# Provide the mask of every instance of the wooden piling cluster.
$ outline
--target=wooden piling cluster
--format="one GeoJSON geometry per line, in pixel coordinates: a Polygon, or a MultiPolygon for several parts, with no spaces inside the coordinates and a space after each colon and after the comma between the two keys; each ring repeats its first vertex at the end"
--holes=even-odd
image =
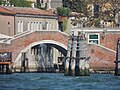
{"type": "Polygon", "coordinates": [[[78,33],[78,35],[73,35],[75,34],[70,35],[68,39],[68,45],[67,56],[65,62],[65,75],[70,76],[87,76],[91,75],[89,73],[89,60],[87,46],[87,40],[85,36],[86,35],[82,33],[78,33]]]}
{"type": "Polygon", "coordinates": [[[0,74],[8,74],[12,73],[12,53],[10,52],[0,52],[0,74]]]}
{"type": "Polygon", "coordinates": [[[116,54],[115,69],[115,75],[118,76],[119,75],[120,77],[120,38],[119,38],[117,43],[116,54]]]}

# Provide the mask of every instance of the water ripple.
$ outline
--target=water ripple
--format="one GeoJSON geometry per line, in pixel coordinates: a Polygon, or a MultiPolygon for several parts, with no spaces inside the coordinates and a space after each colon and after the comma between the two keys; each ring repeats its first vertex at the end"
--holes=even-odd
{"type": "Polygon", "coordinates": [[[120,77],[119,76],[115,76],[111,74],[93,74],[90,76],[80,77],[64,76],[64,74],[47,73],[16,73],[17,74],[5,75],[0,75],[0,90],[103,90],[101,89],[108,90],[120,90],[120,84],[119,86],[120,81],[120,77]]]}

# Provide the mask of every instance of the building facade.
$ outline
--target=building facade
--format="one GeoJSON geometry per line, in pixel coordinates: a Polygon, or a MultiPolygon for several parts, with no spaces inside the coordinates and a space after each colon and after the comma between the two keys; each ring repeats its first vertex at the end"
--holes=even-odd
{"type": "MultiPolygon", "coordinates": [[[[57,15],[54,14],[50,11],[41,10],[36,8],[32,8],[14,7],[9,7],[1,6],[0,9],[1,14],[0,17],[0,24],[2,28],[0,30],[0,34],[8,35],[13,37],[13,39],[22,35],[27,35],[28,32],[41,31],[58,31],[58,19],[57,15]],[[5,26],[7,27],[4,27],[5,26]]],[[[39,44],[36,46],[34,46],[27,50],[27,52],[25,52],[24,51],[23,56],[20,57],[19,60],[14,68],[16,68],[20,70],[21,65],[24,66],[23,62],[21,62],[21,60],[25,55],[29,60],[29,67],[37,71],[38,70],[45,67],[48,68],[52,68],[54,67],[54,63],[58,63],[58,62],[56,59],[58,58],[54,57],[54,54],[58,53],[58,51],[57,49],[50,46],[51,45],[43,44],[39,44]]],[[[2,45],[4,42],[3,40],[3,42],[2,45]]],[[[13,53],[14,55],[14,52],[13,53]]],[[[14,63],[14,60],[13,61],[14,63]]]]}
{"type": "Polygon", "coordinates": [[[13,25],[15,25],[14,30],[14,35],[25,32],[26,31],[42,30],[58,30],[57,20],[57,16],[50,12],[51,11],[46,11],[34,8],[35,9],[31,8],[27,8],[13,7],[3,7],[3,8],[8,10],[14,13],[15,13],[13,19],[14,17],[14,21],[13,25]]]}
{"type": "Polygon", "coordinates": [[[0,33],[3,34],[10,36],[13,36],[14,34],[14,12],[13,12],[6,10],[5,9],[0,7],[0,25],[1,29],[0,27],[0,33]]]}
{"type": "Polygon", "coordinates": [[[116,60],[116,51],[118,38],[120,37],[120,29],[118,28],[81,28],[77,29],[72,29],[72,33],[73,31],[77,36],[78,32],[82,32],[85,33],[88,43],[88,48],[90,59],[90,68],[96,70],[113,70],[115,69],[115,65],[114,61],[116,60]]]}

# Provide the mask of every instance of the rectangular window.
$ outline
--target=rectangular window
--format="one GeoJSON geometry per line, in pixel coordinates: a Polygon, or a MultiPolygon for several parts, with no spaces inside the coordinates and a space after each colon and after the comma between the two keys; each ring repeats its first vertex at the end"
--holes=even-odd
{"type": "Polygon", "coordinates": [[[29,32],[30,30],[30,22],[28,22],[28,28],[27,26],[29,32]]]}
{"type": "Polygon", "coordinates": [[[50,22],[51,24],[50,23],[51,27],[51,30],[54,30],[54,22],[50,22]]]}
{"type": "Polygon", "coordinates": [[[18,29],[17,33],[20,33],[20,21],[18,21],[18,29]]]}
{"type": "Polygon", "coordinates": [[[98,33],[96,34],[89,34],[88,37],[88,42],[91,43],[99,44],[99,34],[98,33]]]}
{"type": "Polygon", "coordinates": [[[42,22],[42,28],[43,30],[47,30],[48,28],[47,29],[48,25],[48,22],[42,22]]]}
{"type": "Polygon", "coordinates": [[[31,32],[34,28],[33,27],[33,22],[31,22],[31,27],[30,25],[31,28],[31,32]]]}
{"type": "Polygon", "coordinates": [[[53,22],[49,22],[49,27],[48,25],[49,29],[48,27],[49,30],[54,30],[54,27],[53,22]]]}
{"type": "Polygon", "coordinates": [[[36,22],[36,30],[39,30],[39,24],[40,23],[36,22]]]}
{"type": "Polygon", "coordinates": [[[40,21],[39,24],[39,30],[42,30],[42,26],[40,21]]]}
{"type": "Polygon", "coordinates": [[[33,25],[33,30],[36,30],[36,22],[34,22],[33,25]]]}
{"type": "Polygon", "coordinates": [[[21,32],[23,32],[23,21],[21,21],[21,32]]]}

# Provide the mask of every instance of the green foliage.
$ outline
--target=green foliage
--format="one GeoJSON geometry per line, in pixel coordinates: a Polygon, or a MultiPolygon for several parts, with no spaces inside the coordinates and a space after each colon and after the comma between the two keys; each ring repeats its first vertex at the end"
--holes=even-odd
{"type": "Polygon", "coordinates": [[[63,16],[68,16],[70,14],[70,10],[68,8],[62,7],[58,7],[57,10],[58,15],[63,16]]]}
{"type": "Polygon", "coordinates": [[[63,0],[63,7],[68,7],[71,11],[81,13],[86,13],[87,9],[87,4],[85,0],[63,0]]]}
{"type": "Polygon", "coordinates": [[[0,0],[0,5],[2,5],[3,0],[0,0]]]}
{"type": "Polygon", "coordinates": [[[41,4],[39,3],[35,3],[35,7],[40,9],[41,8],[41,4]]]}
{"type": "Polygon", "coordinates": [[[96,27],[100,27],[100,20],[98,19],[96,20],[95,21],[95,25],[94,26],[96,27]]]}
{"type": "Polygon", "coordinates": [[[5,5],[6,3],[6,1],[4,0],[0,0],[0,5],[5,5]]]}
{"type": "Polygon", "coordinates": [[[47,3],[45,3],[45,7],[41,7],[41,3],[35,3],[35,7],[40,9],[45,10],[47,9],[47,3]]]}
{"type": "Polygon", "coordinates": [[[10,0],[10,4],[15,6],[18,7],[31,7],[31,2],[24,0],[10,0]]]}

